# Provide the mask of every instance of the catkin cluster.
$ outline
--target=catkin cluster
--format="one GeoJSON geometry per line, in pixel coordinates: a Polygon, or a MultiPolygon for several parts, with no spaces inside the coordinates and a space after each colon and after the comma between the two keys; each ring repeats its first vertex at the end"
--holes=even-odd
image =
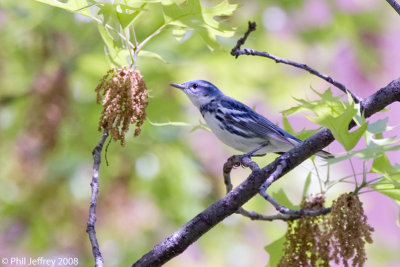
{"type": "MultiPolygon", "coordinates": [[[[313,217],[307,216],[295,221],[288,222],[288,229],[285,242],[284,255],[278,265],[279,267],[300,266],[330,266],[329,262],[334,261],[337,265],[342,261],[342,266],[346,266],[362,267],[366,260],[365,247],[365,242],[372,243],[371,233],[374,229],[367,223],[367,219],[358,196],[351,193],[347,193],[340,196],[333,204],[330,214],[323,216],[313,217]]],[[[315,197],[310,200],[302,202],[302,209],[322,209],[324,202],[323,197],[315,197]]]]}
{"type": "MultiPolygon", "coordinates": [[[[288,221],[288,229],[286,235],[285,242],[284,255],[281,259],[278,265],[280,267],[289,267],[320,266],[329,267],[329,243],[324,232],[325,228],[323,227],[326,222],[324,215],[315,217],[310,216],[306,216],[294,221],[288,221]]],[[[301,207],[302,209],[313,210],[323,209],[325,200],[322,195],[311,196],[310,200],[303,200],[301,207]]]]}
{"type": "Polygon", "coordinates": [[[333,204],[329,220],[330,231],[329,232],[329,237],[332,243],[333,252],[332,257],[336,264],[340,263],[341,258],[344,267],[349,266],[349,261],[352,261],[352,266],[362,267],[367,259],[364,247],[365,242],[372,243],[371,233],[375,230],[367,223],[367,218],[364,213],[362,203],[357,196],[350,193],[341,195],[333,204]]]}
{"type": "Polygon", "coordinates": [[[125,66],[121,68],[111,68],[103,77],[95,90],[97,94],[97,102],[102,104],[103,108],[99,122],[99,130],[106,128],[109,130],[110,135],[115,141],[120,140],[122,146],[125,142],[125,134],[129,129],[129,124],[134,124],[135,126],[134,136],[138,136],[140,132],[140,128],[144,121],[146,116],[146,108],[148,104],[148,91],[144,82],[143,77],[138,70],[133,70],[125,66]]]}

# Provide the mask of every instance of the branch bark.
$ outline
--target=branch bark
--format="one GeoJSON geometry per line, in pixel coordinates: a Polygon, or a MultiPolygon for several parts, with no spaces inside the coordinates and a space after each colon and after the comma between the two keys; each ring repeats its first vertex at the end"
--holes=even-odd
{"type": "Polygon", "coordinates": [[[92,152],[94,162],[93,166],[91,187],[92,189],[91,194],[91,198],[86,232],[88,233],[92,248],[92,252],[95,260],[95,267],[102,267],[104,262],[99,246],[97,239],[95,230],[96,214],[97,199],[99,188],[99,171],[101,160],[101,153],[105,142],[108,136],[108,130],[106,127],[103,132],[102,136],[99,142],[92,152]]]}
{"type": "MultiPolygon", "coordinates": [[[[278,157],[275,161],[263,168],[252,172],[248,178],[222,198],[200,213],[177,231],[158,244],[149,252],[132,265],[136,267],[152,266],[150,267],[160,266],[169,260],[183,252],[186,248],[217,224],[230,215],[234,213],[245,203],[253,197],[259,192],[259,188],[266,182],[270,184],[272,183],[293,169],[312,155],[321,150],[331,143],[335,139],[329,129],[323,128],[298,146],[278,157]]],[[[396,101],[400,101],[400,78],[399,78],[369,97],[361,101],[366,117],[370,116],[396,101]]]]}
{"type": "Polygon", "coordinates": [[[386,0],[393,8],[400,16],[400,5],[395,1],[397,0],[386,0]]]}

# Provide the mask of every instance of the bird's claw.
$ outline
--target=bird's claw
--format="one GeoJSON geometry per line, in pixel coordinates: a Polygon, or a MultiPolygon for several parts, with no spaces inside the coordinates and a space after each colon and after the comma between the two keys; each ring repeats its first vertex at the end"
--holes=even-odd
{"type": "Polygon", "coordinates": [[[252,154],[250,153],[245,153],[247,154],[239,155],[239,158],[240,166],[244,168],[248,167],[250,162],[252,161],[252,154]]]}

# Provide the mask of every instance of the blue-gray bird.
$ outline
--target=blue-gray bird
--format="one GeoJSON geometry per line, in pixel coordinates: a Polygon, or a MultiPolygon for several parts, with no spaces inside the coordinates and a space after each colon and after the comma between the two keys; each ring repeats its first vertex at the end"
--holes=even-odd
{"type": "MultiPolygon", "coordinates": [[[[169,85],[180,89],[188,96],[191,101],[200,111],[205,121],[214,134],[225,144],[235,149],[245,153],[246,156],[250,156],[263,155],[271,152],[280,154],[288,151],[302,142],[302,141],[277,126],[263,116],[259,114],[244,104],[224,94],[214,85],[208,81],[200,80],[193,80],[181,84],[173,83],[169,85]]],[[[326,151],[319,151],[316,155],[326,159],[334,156],[326,151]]]]}

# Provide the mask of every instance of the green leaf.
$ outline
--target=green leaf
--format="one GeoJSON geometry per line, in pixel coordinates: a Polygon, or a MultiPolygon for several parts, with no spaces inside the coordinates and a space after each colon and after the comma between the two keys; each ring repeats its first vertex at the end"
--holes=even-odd
{"type": "Polygon", "coordinates": [[[283,190],[284,189],[279,189],[279,191],[277,192],[273,192],[271,195],[279,204],[285,206],[286,208],[293,209],[298,209],[299,207],[298,205],[294,205],[289,199],[286,194],[283,190]]]}
{"type": "Polygon", "coordinates": [[[307,195],[308,190],[311,183],[311,173],[310,171],[306,179],[303,190],[302,195],[302,197],[306,197],[307,195]]]}
{"type": "MultiPolygon", "coordinates": [[[[386,153],[381,153],[381,154],[374,158],[374,160],[372,164],[370,172],[373,173],[378,173],[383,175],[384,177],[384,181],[391,184],[392,185],[396,188],[400,188],[400,167],[398,166],[393,166],[390,162],[389,158],[387,157],[386,153]]],[[[375,183],[374,186],[378,185],[380,183],[375,183]]],[[[400,190],[398,193],[400,194],[400,190]]]]}
{"type": "Polygon", "coordinates": [[[39,2],[67,10],[71,12],[78,13],[84,15],[93,19],[94,18],[91,14],[89,9],[88,8],[94,4],[88,5],[88,1],[84,0],[69,0],[65,2],[66,3],[60,1],[54,0],[34,0],[38,2],[39,2]]]}
{"type": "Polygon", "coordinates": [[[304,140],[315,134],[318,130],[319,129],[311,130],[304,129],[297,133],[295,132],[286,116],[284,114],[282,119],[283,123],[283,129],[301,140],[304,140]]]}
{"type": "MultiPolygon", "coordinates": [[[[387,157],[386,153],[382,153],[376,157],[373,162],[371,168],[370,172],[375,173],[383,174],[383,178],[379,180],[375,183],[369,186],[373,189],[391,198],[396,201],[400,208],[400,166],[393,166],[390,162],[389,158],[387,157]]],[[[398,223],[400,227],[400,213],[399,215],[398,223]]]]}
{"type": "Polygon", "coordinates": [[[295,132],[289,121],[290,120],[288,120],[286,115],[283,115],[282,119],[283,125],[283,129],[293,135],[295,134],[295,132]]]}
{"type": "Polygon", "coordinates": [[[296,137],[301,140],[305,140],[315,134],[319,129],[314,129],[310,130],[304,129],[299,132],[295,134],[296,137]]]}
{"type": "Polygon", "coordinates": [[[387,116],[386,118],[382,119],[368,125],[367,131],[370,133],[375,134],[382,133],[386,131],[388,131],[392,129],[392,127],[389,127],[387,126],[388,118],[387,116]]]}
{"type": "Polygon", "coordinates": [[[99,8],[98,15],[103,15],[104,19],[103,22],[106,23],[110,22],[111,23],[118,21],[122,28],[124,29],[130,26],[135,19],[141,12],[145,10],[144,8],[146,4],[145,2],[140,6],[136,7],[132,4],[126,5],[115,3],[114,4],[108,3],[99,3],[95,5],[99,8]]]}
{"type": "Polygon", "coordinates": [[[283,112],[284,116],[298,112],[300,111],[307,110],[311,111],[317,116],[313,117],[307,116],[310,120],[330,129],[336,140],[340,142],[347,151],[351,150],[358,142],[363,134],[367,130],[368,125],[361,115],[359,104],[355,104],[350,96],[347,103],[341,101],[342,96],[333,96],[332,91],[328,88],[323,94],[314,91],[320,98],[320,100],[313,101],[309,101],[301,99],[297,99],[295,100],[301,104],[284,111],[283,112]],[[348,125],[353,119],[359,123],[359,128],[351,132],[348,131],[348,125]]]}
{"type": "Polygon", "coordinates": [[[130,26],[130,25],[137,16],[138,16],[140,12],[138,11],[131,13],[117,12],[117,16],[122,28],[124,29],[130,26]]]}
{"type": "Polygon", "coordinates": [[[388,172],[390,173],[393,168],[386,154],[384,152],[376,157],[375,158],[372,164],[370,172],[376,173],[387,174],[388,172]]]}
{"type": "Polygon", "coordinates": [[[127,64],[129,62],[129,57],[130,55],[128,50],[121,47],[117,44],[108,32],[104,25],[100,24],[99,23],[98,28],[99,32],[106,46],[108,54],[107,52],[106,54],[110,64],[115,66],[120,67],[127,64]]]}
{"type": "Polygon", "coordinates": [[[269,261],[267,265],[267,267],[273,267],[278,266],[278,264],[283,256],[284,252],[285,239],[285,235],[280,238],[274,241],[268,245],[264,247],[264,248],[269,255],[269,261]]]}
{"type": "Polygon", "coordinates": [[[163,0],[161,1],[163,5],[167,5],[174,4],[180,5],[186,1],[188,0],[163,0]]]}
{"type": "Polygon", "coordinates": [[[307,110],[311,110],[316,114],[329,114],[333,116],[342,113],[344,109],[342,101],[340,99],[344,96],[342,95],[334,97],[330,88],[328,88],[324,93],[320,93],[314,90],[313,91],[321,98],[320,100],[312,101],[294,98],[300,105],[291,108],[287,110],[282,111],[283,114],[287,116],[293,114],[303,111],[307,110]]]}
{"type": "Polygon", "coordinates": [[[385,195],[386,195],[396,201],[400,201],[400,183],[392,181],[386,178],[383,178],[376,183],[371,186],[371,188],[385,195]]]}
{"type": "Polygon", "coordinates": [[[184,36],[188,31],[183,28],[176,28],[172,30],[172,33],[175,38],[179,41],[181,41],[184,36]]]}
{"type": "Polygon", "coordinates": [[[224,26],[214,18],[220,16],[230,16],[237,9],[238,5],[236,4],[231,4],[226,0],[213,7],[208,8],[201,4],[200,0],[193,0],[189,1],[163,1],[163,12],[166,25],[171,25],[176,27],[179,29],[174,33],[181,37],[183,30],[193,30],[200,35],[210,48],[214,49],[218,47],[218,44],[216,40],[217,35],[220,36],[229,37],[233,36],[234,32],[231,28],[224,26]]]}
{"type": "Polygon", "coordinates": [[[347,151],[350,151],[358,142],[368,127],[368,123],[364,122],[364,124],[356,130],[349,133],[348,126],[353,119],[353,117],[357,114],[357,110],[358,109],[354,108],[354,104],[347,107],[345,111],[340,115],[336,117],[328,116],[322,117],[310,118],[311,120],[320,124],[321,125],[326,127],[331,130],[332,133],[336,140],[340,142],[347,151]]]}
{"type": "Polygon", "coordinates": [[[333,97],[331,92],[328,88],[323,94],[316,93],[321,97],[321,101],[317,101],[315,105],[309,106],[311,104],[302,104],[313,111],[316,117],[309,117],[310,120],[330,129],[335,139],[339,141],[347,151],[351,150],[358,142],[368,127],[368,123],[360,115],[360,124],[359,128],[351,132],[348,131],[348,126],[359,112],[360,108],[359,104],[355,104],[350,97],[348,103],[341,102],[338,97],[333,97]]]}
{"type": "Polygon", "coordinates": [[[148,51],[141,49],[143,50],[140,50],[138,55],[143,57],[147,57],[157,59],[164,63],[167,63],[167,61],[160,55],[154,52],[148,51]]]}
{"type": "Polygon", "coordinates": [[[355,151],[347,152],[346,155],[340,157],[336,155],[335,158],[327,159],[328,164],[333,164],[341,161],[346,160],[356,155],[360,158],[364,160],[373,159],[378,159],[381,155],[383,153],[390,151],[400,150],[399,140],[395,140],[392,138],[386,138],[381,140],[373,139],[368,142],[366,148],[355,151]]]}
{"type": "Polygon", "coordinates": [[[103,24],[105,24],[109,22],[114,20],[115,21],[117,16],[116,15],[115,5],[110,3],[106,3],[108,2],[105,3],[97,4],[98,9],[99,7],[98,15],[102,15],[103,17],[103,24]]]}

